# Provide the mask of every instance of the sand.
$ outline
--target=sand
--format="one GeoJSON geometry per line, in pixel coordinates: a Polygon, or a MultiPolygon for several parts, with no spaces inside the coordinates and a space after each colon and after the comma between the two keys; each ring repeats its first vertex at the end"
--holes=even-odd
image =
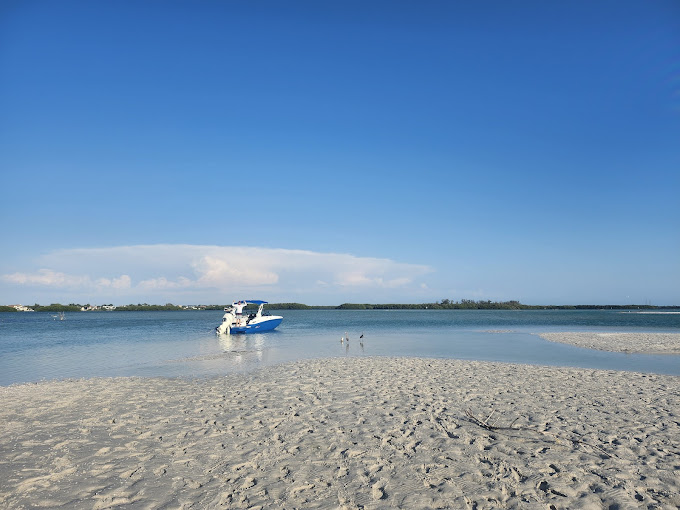
{"type": "Polygon", "coordinates": [[[540,337],[553,342],[564,343],[580,347],[605,351],[633,353],[658,354],[680,354],[680,333],[620,333],[569,332],[565,333],[540,333],[540,337]]]}
{"type": "Polygon", "coordinates": [[[36,383],[0,388],[0,508],[123,508],[407,508],[517,508],[526,509],[677,508],[680,504],[680,377],[662,375],[435,359],[366,357],[313,360],[265,368],[253,373],[206,379],[119,378],[36,383]],[[487,430],[467,415],[468,410],[486,424],[510,428],[487,430]]]}

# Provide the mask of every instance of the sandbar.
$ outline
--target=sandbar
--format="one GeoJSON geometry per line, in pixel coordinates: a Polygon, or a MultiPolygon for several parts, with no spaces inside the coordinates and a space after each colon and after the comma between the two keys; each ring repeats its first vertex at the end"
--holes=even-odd
{"type": "Polygon", "coordinates": [[[680,380],[677,376],[441,359],[375,357],[347,358],[302,361],[265,368],[254,372],[201,379],[171,378],[101,378],[16,385],[0,388],[0,508],[43,508],[102,509],[115,508],[268,508],[278,509],[309,508],[519,508],[524,509],[677,508],[680,504],[680,380]]]}
{"type": "Polygon", "coordinates": [[[607,333],[597,332],[553,332],[549,333],[539,333],[540,337],[553,342],[564,343],[584,348],[614,352],[656,354],[680,354],[680,333],[648,333],[638,332],[632,333],[628,332],[624,333],[616,332],[607,333]]]}

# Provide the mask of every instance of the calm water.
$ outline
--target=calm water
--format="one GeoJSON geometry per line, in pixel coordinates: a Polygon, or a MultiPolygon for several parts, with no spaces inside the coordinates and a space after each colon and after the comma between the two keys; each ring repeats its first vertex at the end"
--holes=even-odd
{"type": "Polygon", "coordinates": [[[51,379],[121,376],[204,376],[251,370],[263,366],[307,358],[343,356],[416,356],[639,371],[680,375],[680,356],[638,355],[600,352],[547,342],[531,333],[554,331],[640,332],[680,332],[680,314],[624,313],[617,311],[433,311],[423,310],[382,311],[281,311],[285,319],[276,331],[262,334],[219,337],[213,332],[224,312],[218,311],[145,312],[89,312],[67,313],[64,321],[55,320],[50,313],[0,313],[0,385],[51,379]],[[341,345],[340,339],[347,332],[351,341],[341,345]],[[363,346],[358,339],[364,333],[363,346]],[[495,334],[492,330],[510,331],[495,334]]]}

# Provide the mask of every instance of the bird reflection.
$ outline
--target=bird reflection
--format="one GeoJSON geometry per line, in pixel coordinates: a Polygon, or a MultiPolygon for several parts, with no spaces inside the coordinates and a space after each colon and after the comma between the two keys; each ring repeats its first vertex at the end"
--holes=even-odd
{"type": "MultiPolygon", "coordinates": [[[[341,345],[344,346],[345,353],[348,354],[350,349],[350,345],[348,332],[346,332],[341,336],[340,341],[341,345]]],[[[362,354],[364,351],[364,333],[360,333],[362,334],[359,337],[359,344],[362,354]]]]}

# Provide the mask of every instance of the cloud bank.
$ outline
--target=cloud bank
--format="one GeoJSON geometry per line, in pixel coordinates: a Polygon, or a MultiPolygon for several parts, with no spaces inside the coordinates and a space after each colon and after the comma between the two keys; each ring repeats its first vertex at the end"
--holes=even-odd
{"type": "Polygon", "coordinates": [[[3,282],[14,288],[49,289],[73,296],[112,296],[120,299],[142,297],[146,300],[200,298],[217,302],[267,293],[267,300],[293,300],[303,296],[316,296],[320,299],[353,295],[376,299],[390,296],[391,291],[422,291],[426,286],[419,278],[433,271],[429,266],[405,263],[383,258],[360,257],[349,254],[326,253],[298,250],[247,247],[165,244],[60,250],[39,257],[34,267],[0,276],[3,282]]]}

